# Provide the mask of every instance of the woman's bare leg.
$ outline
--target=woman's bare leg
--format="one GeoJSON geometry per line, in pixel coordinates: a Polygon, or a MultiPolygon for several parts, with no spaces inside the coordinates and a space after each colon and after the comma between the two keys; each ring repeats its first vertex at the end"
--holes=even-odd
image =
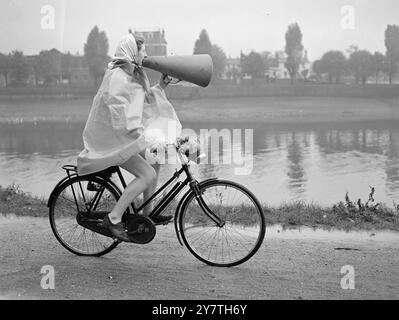
{"type": "Polygon", "coordinates": [[[136,154],[123,164],[121,167],[134,175],[135,179],[131,181],[124,191],[116,204],[114,208],[109,215],[109,218],[113,224],[121,222],[122,215],[126,210],[134,199],[150,187],[154,185],[154,181],[156,180],[156,173],[154,169],[148,162],[144,160],[142,156],[138,154],[136,154]]]}
{"type": "MultiPolygon", "coordinates": [[[[143,196],[143,200],[144,202],[148,200],[155,192],[157,187],[158,180],[159,178],[160,166],[159,164],[155,164],[151,166],[154,168],[156,175],[155,179],[153,181],[149,187],[144,191],[143,196]]],[[[146,216],[148,216],[152,211],[154,207],[154,203],[152,200],[148,205],[143,208],[143,214],[146,216]]]]}
{"type": "MultiPolygon", "coordinates": [[[[159,177],[160,168],[160,164],[151,164],[154,169],[156,174],[156,178],[154,180],[150,185],[143,193],[143,201],[145,202],[155,193],[159,177]]],[[[147,205],[147,206],[143,208],[143,215],[148,216],[152,212],[154,205],[153,201],[147,205]]],[[[143,159],[146,159],[146,152],[145,150],[139,153],[141,155],[143,159]]]]}

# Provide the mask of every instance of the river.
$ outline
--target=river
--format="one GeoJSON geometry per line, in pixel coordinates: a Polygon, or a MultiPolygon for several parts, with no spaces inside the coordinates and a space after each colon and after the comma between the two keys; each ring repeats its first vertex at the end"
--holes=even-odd
{"type": "MultiPolygon", "coordinates": [[[[338,123],[286,124],[258,124],[240,123],[230,124],[213,122],[203,123],[186,122],[182,125],[198,132],[202,129],[227,129],[231,131],[235,129],[253,129],[253,160],[249,174],[237,174],[238,165],[214,164],[193,165],[193,170],[199,180],[211,177],[216,177],[234,180],[248,187],[261,201],[271,205],[277,205],[287,202],[299,200],[324,205],[330,205],[344,200],[347,191],[351,199],[367,201],[371,186],[375,188],[375,200],[392,206],[393,202],[399,203],[399,120],[377,120],[371,121],[338,123]]],[[[32,123],[13,123],[0,125],[0,185],[5,186],[16,184],[24,191],[40,197],[47,198],[53,187],[65,175],[60,166],[67,164],[76,164],[76,157],[83,147],[82,136],[84,122],[52,122],[43,121],[32,123]]],[[[166,181],[174,170],[175,166],[167,164],[161,172],[160,182],[166,181]]]]}

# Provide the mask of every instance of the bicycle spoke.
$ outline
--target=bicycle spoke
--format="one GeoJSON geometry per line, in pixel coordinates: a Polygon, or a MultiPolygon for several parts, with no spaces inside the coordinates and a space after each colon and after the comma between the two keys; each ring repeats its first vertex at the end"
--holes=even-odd
{"type": "Polygon", "coordinates": [[[203,230],[202,230],[197,233],[198,237],[194,237],[194,239],[192,236],[191,240],[194,244],[195,243],[208,235],[206,234],[212,230],[210,227],[207,231],[203,232],[203,230]]]}
{"type": "Polygon", "coordinates": [[[114,239],[104,236],[84,227],[79,224],[87,220],[83,220],[78,223],[77,217],[79,212],[83,214],[90,219],[90,211],[88,209],[92,204],[103,211],[111,210],[117,202],[116,195],[109,190],[106,184],[99,181],[93,183],[100,188],[93,191],[87,190],[90,180],[83,178],[75,178],[70,184],[66,184],[63,190],[60,191],[51,208],[52,226],[58,240],[69,250],[77,254],[86,255],[100,255],[116,246],[114,239]]]}
{"type": "Polygon", "coordinates": [[[263,239],[264,233],[263,218],[263,214],[260,208],[250,196],[234,183],[215,182],[202,190],[202,197],[207,207],[225,223],[218,227],[211,219],[207,218],[209,222],[204,221],[202,209],[198,206],[197,201],[192,198],[184,209],[184,211],[182,219],[184,238],[189,249],[192,253],[205,262],[214,265],[236,265],[247,259],[257,251],[263,239]]]}

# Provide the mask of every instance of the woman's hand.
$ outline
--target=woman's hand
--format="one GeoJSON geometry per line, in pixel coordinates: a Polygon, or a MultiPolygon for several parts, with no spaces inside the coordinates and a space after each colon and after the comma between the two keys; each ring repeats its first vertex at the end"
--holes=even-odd
{"type": "Polygon", "coordinates": [[[162,74],[161,78],[159,82],[160,85],[162,89],[165,89],[169,84],[172,80],[167,74],[162,74]]]}

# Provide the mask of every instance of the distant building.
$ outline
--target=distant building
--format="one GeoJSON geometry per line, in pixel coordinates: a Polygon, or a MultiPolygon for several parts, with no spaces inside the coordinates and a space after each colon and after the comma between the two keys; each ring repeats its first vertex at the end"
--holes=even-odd
{"type": "Polygon", "coordinates": [[[27,85],[30,86],[42,85],[46,82],[48,84],[53,84],[57,85],[62,83],[62,66],[63,54],[57,49],[53,48],[53,49],[47,51],[48,55],[49,63],[51,66],[51,70],[48,70],[49,74],[49,78],[45,79],[40,75],[36,74],[36,70],[37,60],[40,55],[31,55],[25,57],[29,66],[29,75],[27,81],[27,85]]]}
{"type": "Polygon", "coordinates": [[[239,58],[232,58],[230,57],[226,59],[225,69],[223,74],[222,79],[229,80],[233,83],[239,84],[238,83],[240,82],[241,70],[242,72],[241,59],[239,58]]]}
{"type": "Polygon", "coordinates": [[[281,51],[277,51],[275,54],[275,57],[273,65],[269,67],[268,71],[267,72],[267,76],[272,79],[289,79],[289,75],[288,71],[285,67],[286,59],[287,61],[287,56],[285,52],[281,51]]]}
{"type": "Polygon", "coordinates": [[[78,86],[93,86],[94,81],[85,62],[85,57],[80,55],[69,55],[61,53],[58,49],[52,49],[48,51],[49,57],[47,58],[51,60],[51,72],[49,72],[45,78],[40,74],[36,74],[36,69],[37,60],[39,55],[33,55],[25,56],[29,67],[29,73],[27,81],[27,86],[57,85],[68,84],[78,86]]]}
{"type": "MultiPolygon", "coordinates": [[[[288,71],[285,66],[287,59],[287,54],[283,51],[277,51],[275,54],[274,64],[269,68],[266,74],[269,78],[274,79],[286,79],[284,80],[290,79],[290,75],[288,71]]],[[[311,71],[311,64],[308,58],[307,52],[305,49],[303,60],[299,67],[298,71],[297,78],[306,78],[310,75],[311,71]]]]}
{"type": "Polygon", "coordinates": [[[71,68],[71,73],[68,81],[71,85],[82,86],[92,86],[94,82],[94,79],[90,73],[88,68],[86,65],[85,58],[84,56],[72,55],[71,68]]]}

